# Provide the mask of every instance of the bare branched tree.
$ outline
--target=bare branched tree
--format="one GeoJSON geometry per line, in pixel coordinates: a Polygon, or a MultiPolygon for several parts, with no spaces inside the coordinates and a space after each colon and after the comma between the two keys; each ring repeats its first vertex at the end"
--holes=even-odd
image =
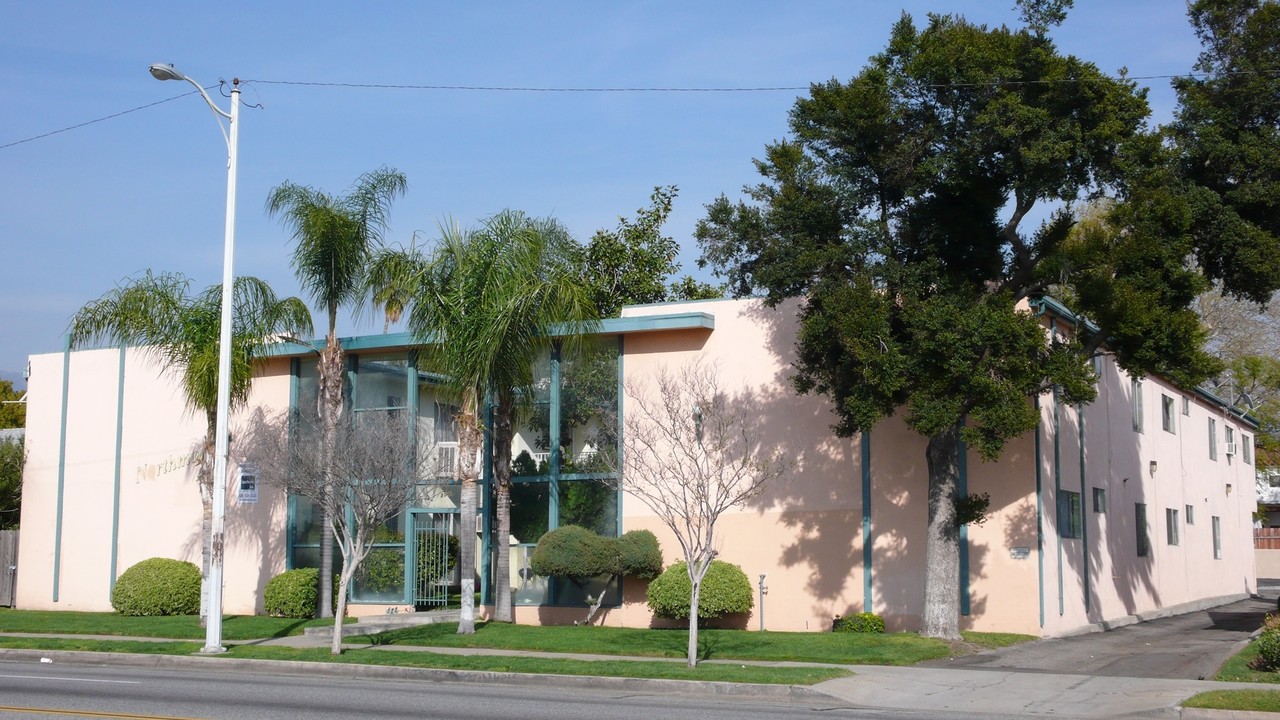
{"type": "MultiPolygon", "coordinates": [[[[350,582],[371,550],[376,529],[403,513],[421,479],[435,477],[435,449],[411,438],[404,412],[365,412],[338,426],[333,453],[324,452],[325,431],[295,417],[291,433],[287,417],[257,418],[250,430],[247,456],[259,464],[262,481],[309,499],[329,522],[343,559],[339,583],[332,649],[333,655],[341,654],[342,626],[350,582]]],[[[321,584],[332,581],[321,576],[321,584]]]]}
{"type": "Polygon", "coordinates": [[[656,374],[656,388],[643,381],[627,381],[622,461],[619,476],[621,488],[647,505],[674,535],[682,550],[691,585],[687,663],[692,669],[697,663],[698,606],[701,584],[717,552],[716,525],[723,514],[746,503],[783,476],[788,467],[776,448],[764,448],[751,422],[749,392],[730,397],[719,388],[716,368],[695,360],[672,371],[664,369],[656,374]]]}

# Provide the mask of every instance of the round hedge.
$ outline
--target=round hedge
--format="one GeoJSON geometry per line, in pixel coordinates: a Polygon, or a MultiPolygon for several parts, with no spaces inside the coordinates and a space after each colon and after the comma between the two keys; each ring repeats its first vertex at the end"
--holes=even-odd
{"type": "Polygon", "coordinates": [[[120,614],[130,616],[192,615],[199,613],[201,576],[200,570],[193,563],[166,558],[151,558],[142,561],[129,568],[117,579],[111,597],[112,606],[120,614]]]}
{"type": "Polygon", "coordinates": [[[316,614],[318,591],[318,568],[299,568],[281,573],[271,578],[266,585],[264,591],[264,612],[274,617],[301,618],[313,618],[316,614]]]}
{"type": "Polygon", "coordinates": [[[618,574],[648,580],[655,578],[662,572],[662,553],[656,536],[648,530],[633,530],[624,534],[615,541],[619,558],[618,574]]]}
{"type": "MultiPolygon", "coordinates": [[[[753,607],[752,588],[746,574],[735,564],[713,560],[701,584],[698,613],[699,619],[714,619],[728,614],[747,612],[753,607]]],[[[649,583],[647,596],[648,605],[657,617],[669,619],[687,619],[689,615],[691,585],[685,563],[679,561],[649,583]]]]}
{"type": "Polygon", "coordinates": [[[616,549],[611,539],[607,539],[588,529],[573,525],[567,525],[545,533],[539,540],[530,560],[530,567],[536,575],[544,576],[591,577],[615,573],[617,566],[616,549]]]}

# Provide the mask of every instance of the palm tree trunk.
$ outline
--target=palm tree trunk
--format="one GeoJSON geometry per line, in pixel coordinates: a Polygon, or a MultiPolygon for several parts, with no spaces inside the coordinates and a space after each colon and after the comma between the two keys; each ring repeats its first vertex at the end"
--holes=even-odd
{"type": "Polygon", "coordinates": [[[956,520],[955,499],[958,486],[960,439],[960,426],[955,426],[930,437],[927,448],[929,482],[924,616],[922,635],[950,640],[959,640],[959,534],[956,520]]]}
{"type": "Polygon", "coordinates": [[[458,434],[459,440],[458,467],[461,483],[460,521],[459,525],[460,543],[461,611],[457,634],[475,634],[475,608],[474,604],[476,560],[477,468],[476,455],[480,448],[482,433],[478,415],[479,393],[475,388],[469,388],[464,397],[458,419],[458,434]]]}
{"type": "Polygon", "coordinates": [[[326,475],[324,509],[324,516],[320,541],[319,604],[320,618],[333,617],[333,521],[330,497],[335,480],[330,476],[333,471],[333,454],[336,450],[337,432],[344,405],[344,372],[343,351],[337,340],[335,332],[331,330],[321,353],[317,373],[318,396],[317,400],[323,435],[322,452],[326,455],[322,466],[326,475]]]}
{"type": "Polygon", "coordinates": [[[511,462],[513,433],[514,399],[510,393],[500,393],[494,415],[493,440],[493,471],[495,483],[495,510],[497,525],[494,535],[497,546],[497,559],[494,573],[495,583],[495,620],[501,622],[513,622],[513,615],[510,576],[510,514],[511,462]]]}

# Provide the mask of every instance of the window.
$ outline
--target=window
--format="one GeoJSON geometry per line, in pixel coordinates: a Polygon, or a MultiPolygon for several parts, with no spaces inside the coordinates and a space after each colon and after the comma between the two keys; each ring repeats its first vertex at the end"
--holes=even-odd
{"type": "Polygon", "coordinates": [[[1237,451],[1235,443],[1235,429],[1229,426],[1224,426],[1226,451],[1229,460],[1237,451]]]}
{"type": "Polygon", "coordinates": [[[1080,493],[1062,490],[1059,497],[1059,526],[1060,536],[1066,538],[1077,538],[1081,536],[1082,527],[1081,510],[1081,497],[1080,493]]]}
{"type": "Polygon", "coordinates": [[[1178,510],[1170,508],[1166,509],[1166,520],[1167,544],[1173,546],[1179,545],[1178,510]]]}
{"type": "Polygon", "coordinates": [[[1219,516],[1212,516],[1211,520],[1212,528],[1213,552],[1214,559],[1222,559],[1221,533],[1221,525],[1219,516]]]}
{"type": "Polygon", "coordinates": [[[1209,458],[1212,460],[1217,460],[1216,431],[1216,420],[1213,418],[1208,418],[1208,425],[1209,458]]]}
{"type": "Polygon", "coordinates": [[[1136,552],[1137,556],[1142,557],[1150,556],[1150,547],[1146,516],[1146,505],[1142,503],[1135,503],[1136,552]]]}
{"type": "Polygon", "coordinates": [[[1188,504],[1184,506],[1185,517],[1185,521],[1187,525],[1194,525],[1194,507],[1188,504]]]}
{"type": "Polygon", "coordinates": [[[1105,514],[1106,510],[1106,490],[1103,488],[1095,487],[1092,490],[1093,504],[1093,512],[1101,514],[1105,514]]]}
{"type": "Polygon", "coordinates": [[[1143,409],[1142,386],[1142,381],[1134,378],[1131,382],[1131,397],[1132,419],[1133,429],[1140,433],[1144,431],[1143,422],[1143,409]]]}
{"type": "Polygon", "coordinates": [[[1242,446],[1242,457],[1245,464],[1253,465],[1253,440],[1251,436],[1242,434],[1241,436],[1242,446]]]}
{"type": "Polygon", "coordinates": [[[1174,399],[1170,396],[1162,394],[1162,426],[1165,431],[1172,433],[1176,433],[1175,427],[1175,412],[1174,399]]]}
{"type": "Polygon", "coordinates": [[[1186,416],[1190,416],[1190,402],[1189,397],[1184,395],[1181,399],[1182,401],[1181,405],[1181,409],[1182,415],[1186,416]]]}

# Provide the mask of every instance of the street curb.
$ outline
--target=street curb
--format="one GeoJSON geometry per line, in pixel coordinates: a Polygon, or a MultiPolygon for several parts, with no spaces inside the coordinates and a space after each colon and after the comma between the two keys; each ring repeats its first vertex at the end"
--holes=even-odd
{"type": "Polygon", "coordinates": [[[48,662],[76,665],[102,665],[164,669],[169,668],[206,670],[212,668],[234,672],[271,672],[279,674],[352,678],[398,679],[510,686],[545,686],[551,684],[563,687],[802,700],[832,700],[831,696],[806,686],[759,684],[704,681],[513,673],[337,663],[232,658],[215,656],[160,655],[79,651],[64,651],[0,648],[0,661],[41,663],[48,662]]]}
{"type": "Polygon", "coordinates": [[[1184,720],[1276,720],[1277,713],[1257,711],[1243,711],[1199,708],[1185,708],[1181,708],[1180,717],[1184,720]]]}

